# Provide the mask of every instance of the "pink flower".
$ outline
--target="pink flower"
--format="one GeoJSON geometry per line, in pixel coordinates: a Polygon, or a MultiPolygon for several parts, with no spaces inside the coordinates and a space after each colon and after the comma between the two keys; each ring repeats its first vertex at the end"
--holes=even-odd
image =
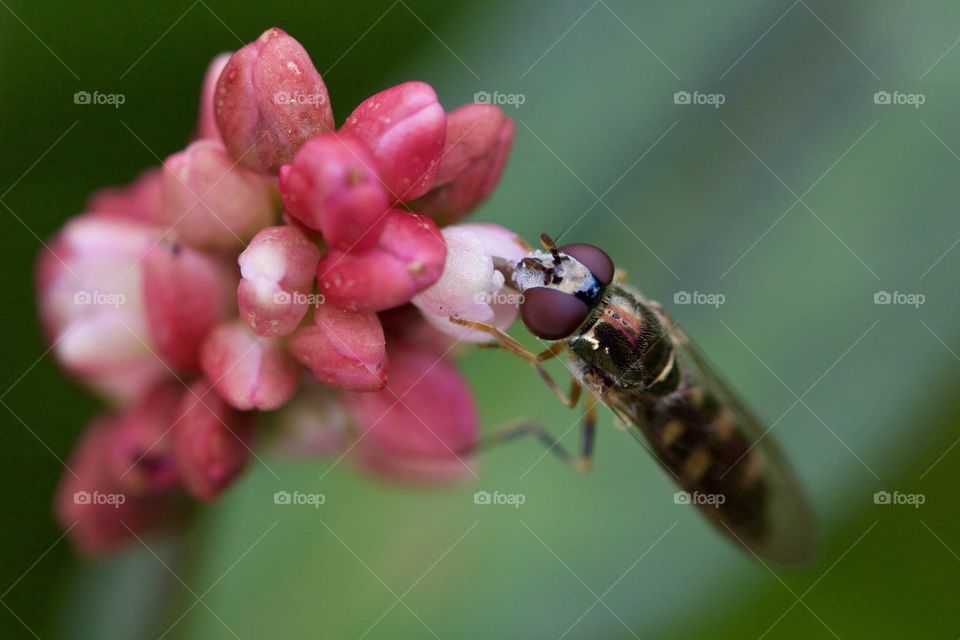
{"type": "Polygon", "coordinates": [[[240,477],[249,462],[259,412],[273,412],[270,448],[288,455],[315,456],[350,452],[357,467],[385,478],[435,483],[462,479],[472,472],[478,417],[468,386],[447,358],[459,340],[482,341],[490,338],[449,323],[451,314],[508,328],[517,314],[517,294],[507,287],[497,261],[517,262],[528,250],[511,231],[492,225],[437,226],[463,217],[487,197],[502,173],[514,131],[512,122],[496,107],[469,105],[445,114],[431,86],[411,81],[383,91],[360,103],[337,133],[326,88],[304,49],[282,30],[272,29],[234,54],[221,54],[209,64],[202,84],[195,141],[130,184],[98,190],[90,199],[87,213],[70,220],[37,260],[37,286],[41,320],[53,353],[68,372],[118,406],[119,413],[95,420],[80,439],[56,494],[55,515],[77,548],[86,553],[105,553],[175,520],[185,499],[213,500],[240,477]]]}
{"type": "Polygon", "coordinates": [[[70,541],[79,552],[89,555],[101,555],[127,545],[138,535],[168,523],[177,515],[178,503],[177,494],[172,491],[145,491],[137,493],[127,493],[111,459],[116,441],[126,428],[122,418],[102,418],[93,421],[79,440],[58,486],[55,501],[55,516],[61,527],[69,532],[70,541]]]}
{"type": "Polygon", "coordinates": [[[380,311],[404,304],[419,292],[436,282],[441,276],[446,255],[446,248],[440,231],[429,218],[395,209],[387,215],[382,233],[375,247],[363,253],[347,253],[333,250],[318,265],[318,278],[321,292],[325,297],[326,302],[342,308],[363,311],[380,311]]]}
{"type": "Polygon", "coordinates": [[[184,389],[180,383],[171,381],[155,386],[138,404],[119,416],[109,444],[107,460],[118,487],[129,495],[162,492],[179,486],[180,478],[173,455],[173,444],[171,430],[184,389]]]}
{"type": "Polygon", "coordinates": [[[184,371],[196,371],[199,367],[199,349],[214,326],[226,317],[231,307],[232,291],[236,282],[223,263],[212,257],[180,245],[161,242],[148,249],[142,261],[143,275],[144,302],[150,336],[158,354],[174,367],[184,371]]]}
{"type": "Polygon", "coordinates": [[[124,405],[137,399],[160,378],[169,376],[168,367],[188,371],[197,369],[199,348],[209,331],[227,314],[232,280],[222,263],[215,258],[158,240],[159,230],[145,224],[111,216],[87,214],[69,224],[41,257],[38,266],[38,284],[41,294],[41,316],[59,361],[88,385],[103,392],[111,399],[124,405]]]}
{"type": "Polygon", "coordinates": [[[256,336],[243,322],[235,321],[216,327],[204,344],[200,356],[201,364],[204,372],[218,394],[232,406],[241,410],[273,410],[285,404],[295,392],[300,369],[277,338],[256,336]]]}
{"type": "Polygon", "coordinates": [[[210,63],[205,74],[201,91],[196,137],[198,139],[210,139],[218,141],[222,140],[216,120],[215,106],[216,90],[220,75],[233,53],[227,52],[217,55],[210,63]]]}
{"type": "Polygon", "coordinates": [[[143,258],[154,243],[157,230],[141,222],[112,216],[86,214],[71,221],[40,255],[37,267],[37,285],[41,318],[47,338],[57,359],[64,368],[83,382],[117,403],[130,403],[143,395],[145,389],[167,373],[153,351],[143,297],[143,258]]]}
{"type": "Polygon", "coordinates": [[[435,349],[452,353],[457,341],[454,337],[434,326],[416,306],[411,303],[382,312],[378,314],[383,326],[388,343],[400,341],[407,345],[419,348],[435,349]]]}
{"type": "Polygon", "coordinates": [[[459,107],[447,115],[446,145],[435,181],[429,193],[413,204],[416,209],[433,217],[442,224],[450,224],[458,221],[468,214],[488,197],[500,179],[508,158],[515,130],[513,121],[494,105],[469,104],[459,107]]]}
{"type": "Polygon", "coordinates": [[[173,428],[173,446],[178,467],[186,488],[193,496],[203,500],[212,500],[229,486],[246,465],[251,455],[250,447],[254,430],[254,414],[240,412],[227,405],[217,394],[212,392],[209,382],[201,379],[193,385],[183,397],[179,407],[179,416],[173,428]]]}
{"type": "Polygon", "coordinates": [[[494,224],[474,223],[445,227],[442,232],[447,245],[447,257],[442,277],[436,283],[413,298],[413,302],[438,329],[456,338],[470,342],[489,342],[494,338],[486,333],[470,330],[448,321],[451,316],[491,324],[501,329],[507,330],[516,317],[521,299],[520,294],[506,286],[503,274],[494,268],[493,258],[499,257],[515,264],[529,252],[513,232],[494,224]]]}
{"type": "Polygon", "coordinates": [[[242,276],[237,292],[237,300],[241,317],[256,334],[264,336],[285,336],[293,332],[302,320],[309,307],[308,295],[313,289],[320,252],[316,245],[294,226],[277,226],[264,229],[258,233],[238,259],[242,276]]]}
{"type": "Polygon", "coordinates": [[[291,337],[288,344],[290,352],[298,361],[308,368],[319,381],[336,388],[364,391],[370,391],[383,388],[387,375],[387,362],[383,329],[376,314],[344,310],[324,304],[318,306],[314,311],[313,326],[302,327],[291,337]]]}
{"type": "Polygon", "coordinates": [[[180,240],[195,247],[205,249],[229,249],[242,246],[259,230],[273,221],[277,215],[273,185],[269,179],[238,166],[230,157],[221,143],[214,140],[198,140],[184,150],[169,157],[164,164],[163,179],[164,222],[172,226],[180,240]]]}
{"type": "Polygon", "coordinates": [[[220,75],[216,95],[216,116],[220,132],[231,156],[246,167],[259,172],[276,174],[282,165],[290,162],[295,152],[311,136],[334,129],[334,121],[326,86],[303,47],[293,38],[280,29],[273,28],[266,31],[256,40],[234,53],[220,75]]]}
{"type": "Polygon", "coordinates": [[[434,91],[428,84],[421,82],[406,82],[378,93],[361,103],[346,120],[341,131],[356,136],[369,147],[380,164],[381,177],[394,201],[412,200],[427,192],[432,184],[438,170],[446,136],[446,117],[434,91]]]}
{"type": "Polygon", "coordinates": [[[364,469],[392,478],[437,482],[460,479],[471,473],[470,452],[477,440],[477,414],[469,388],[453,366],[436,350],[415,348],[401,343],[391,346],[389,353],[393,371],[386,388],[378,393],[344,393],[344,402],[359,434],[359,441],[355,448],[357,461],[364,469]]]}
{"type": "Polygon", "coordinates": [[[328,246],[342,251],[358,251],[370,248],[376,243],[389,206],[388,196],[377,172],[376,163],[366,146],[350,135],[329,133],[317,136],[309,140],[296,154],[291,164],[280,167],[280,191],[288,213],[310,228],[321,231],[328,246]]]}

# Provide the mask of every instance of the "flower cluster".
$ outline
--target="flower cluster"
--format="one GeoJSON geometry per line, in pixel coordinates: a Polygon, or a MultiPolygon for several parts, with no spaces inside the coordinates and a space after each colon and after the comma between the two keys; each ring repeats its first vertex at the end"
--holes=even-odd
{"type": "Polygon", "coordinates": [[[337,455],[379,476],[419,481],[448,481],[464,477],[477,436],[477,416],[470,391],[447,356],[457,340],[480,342],[490,337],[448,322],[454,315],[507,328],[516,316],[516,307],[497,298],[505,284],[493,258],[520,259],[527,250],[513,233],[496,225],[460,222],[490,195],[504,168],[514,133],[513,122],[496,106],[470,104],[446,113],[429,84],[408,81],[365,99],[336,129],[326,85],[302,46],[284,31],[272,28],[241,50],[216,57],[204,78],[196,137],[187,147],[127,185],[95,192],[83,213],[68,222],[38,259],[37,284],[43,329],[59,362],[74,378],[112,404],[109,413],[94,420],[81,437],[63,475],[54,508],[76,547],[89,554],[109,551],[142,531],[172,522],[188,499],[213,500],[238,478],[269,430],[272,450],[297,455],[337,455]]]}

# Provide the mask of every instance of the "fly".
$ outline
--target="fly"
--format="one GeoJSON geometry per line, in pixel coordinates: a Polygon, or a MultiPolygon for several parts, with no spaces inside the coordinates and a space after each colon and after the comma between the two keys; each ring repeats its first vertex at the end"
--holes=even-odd
{"type": "Polygon", "coordinates": [[[598,402],[610,408],[688,495],[704,497],[693,500],[705,517],[725,536],[760,557],[784,564],[803,564],[813,560],[816,550],[815,520],[788,462],[750,411],[713,370],[658,303],[644,297],[625,282],[606,253],[592,244],[572,244],[557,248],[545,233],[540,238],[547,251],[533,251],[516,265],[501,261],[496,265],[522,295],[519,314],[528,331],[551,344],[544,352],[534,353],[494,326],[453,317],[450,321],[495,336],[496,345],[531,362],[557,396],[571,408],[578,404],[583,386],[587,388],[581,455],[574,458],[539,424],[523,423],[494,433],[484,443],[500,442],[526,433],[533,434],[570,465],[584,471],[591,466],[598,402]],[[569,393],[565,395],[542,366],[542,362],[565,353],[572,380],[569,393]]]}

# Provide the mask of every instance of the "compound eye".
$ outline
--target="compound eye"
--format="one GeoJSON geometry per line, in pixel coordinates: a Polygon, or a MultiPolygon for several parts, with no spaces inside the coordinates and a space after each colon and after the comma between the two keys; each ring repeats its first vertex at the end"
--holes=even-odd
{"type": "Polygon", "coordinates": [[[610,257],[603,251],[596,246],[584,243],[575,243],[559,248],[560,252],[570,256],[580,262],[590,270],[594,277],[604,285],[608,285],[612,280],[614,272],[614,266],[610,257]]]}
{"type": "Polygon", "coordinates": [[[544,340],[558,340],[571,336],[586,319],[590,310],[586,303],[572,295],[558,290],[542,287],[533,287],[524,291],[524,300],[520,307],[521,319],[531,333],[544,340]]]}

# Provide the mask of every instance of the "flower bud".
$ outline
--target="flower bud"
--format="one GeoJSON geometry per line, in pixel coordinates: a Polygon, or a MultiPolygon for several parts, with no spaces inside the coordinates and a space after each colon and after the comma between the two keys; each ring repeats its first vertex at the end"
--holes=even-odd
{"type": "Polygon", "coordinates": [[[342,308],[363,311],[381,311],[404,304],[420,291],[428,287],[438,280],[442,272],[446,253],[445,245],[440,231],[428,217],[395,209],[388,214],[378,244],[367,252],[358,253],[330,252],[318,265],[318,281],[326,302],[342,308]]]}
{"type": "Polygon", "coordinates": [[[382,324],[387,341],[391,343],[396,340],[415,347],[440,349],[441,352],[449,352],[453,355],[457,340],[445,332],[435,327],[414,304],[408,304],[393,308],[378,314],[382,324]]]}
{"type": "Polygon", "coordinates": [[[314,137],[305,143],[296,154],[291,164],[283,166],[280,171],[280,192],[288,213],[310,228],[321,231],[328,247],[344,251],[359,251],[370,248],[376,243],[389,205],[387,193],[377,173],[376,163],[366,146],[353,137],[346,134],[329,133],[314,137]]]}
{"type": "Polygon", "coordinates": [[[119,417],[110,445],[107,461],[118,484],[128,495],[136,495],[167,490],[177,487],[180,479],[173,457],[171,431],[183,391],[182,385],[174,380],[156,385],[141,401],[119,417]]]}
{"type": "Polygon", "coordinates": [[[143,171],[131,184],[119,186],[103,188],[93,193],[87,204],[87,210],[99,214],[113,215],[155,224],[163,224],[162,199],[162,171],[154,167],[143,171]]]}
{"type": "Polygon", "coordinates": [[[299,372],[299,367],[289,356],[278,338],[260,337],[252,333],[244,323],[236,321],[228,324],[222,324],[212,331],[203,346],[200,357],[203,371],[221,397],[232,406],[241,410],[258,409],[268,411],[279,407],[286,403],[296,390],[299,372]]]}
{"type": "Polygon", "coordinates": [[[143,300],[143,256],[155,242],[160,230],[136,220],[100,214],[86,214],[71,221],[39,256],[36,277],[41,320],[48,340],[59,363],[85,384],[104,394],[107,398],[122,404],[133,402],[162,377],[170,374],[154,355],[143,300]]]}
{"type": "Polygon", "coordinates": [[[316,307],[313,326],[300,328],[289,340],[288,347],[292,356],[309,369],[317,379],[326,384],[337,388],[364,391],[382,389],[387,376],[387,364],[383,328],[376,314],[344,310],[325,304],[316,307]]]}
{"type": "Polygon", "coordinates": [[[440,163],[446,132],[446,116],[431,86],[423,82],[411,81],[392,87],[374,95],[362,102],[346,120],[341,131],[356,136],[370,148],[380,165],[380,176],[394,201],[408,201],[423,195],[432,185],[440,163]]]}
{"type": "Polygon", "coordinates": [[[311,136],[334,129],[333,115],[326,87],[304,48],[293,38],[280,29],[273,28],[266,31],[256,40],[234,53],[220,75],[216,93],[216,117],[220,132],[231,156],[246,167],[259,172],[276,174],[282,165],[289,162],[298,148],[311,136]]]}
{"type": "Polygon", "coordinates": [[[320,252],[316,245],[294,226],[277,226],[264,229],[255,236],[246,249],[238,258],[242,279],[237,290],[237,298],[241,318],[258,336],[288,336],[300,323],[309,308],[308,293],[312,291],[320,252]]]}
{"type": "Polygon", "coordinates": [[[446,227],[442,231],[447,247],[447,257],[442,277],[432,286],[414,297],[412,301],[432,324],[449,335],[468,342],[488,342],[495,339],[487,333],[471,330],[448,321],[451,316],[491,324],[506,331],[516,317],[522,296],[518,292],[506,286],[504,275],[494,268],[493,257],[500,257],[514,264],[527,254],[527,250],[513,231],[492,224],[475,223],[446,227]]]}
{"type": "Polygon", "coordinates": [[[210,139],[218,141],[222,141],[216,120],[215,107],[216,89],[220,75],[231,57],[232,53],[226,52],[218,55],[212,60],[207,68],[202,85],[198,115],[198,121],[196,135],[196,139],[210,139]]]}
{"type": "Polygon", "coordinates": [[[233,279],[223,263],[212,257],[181,245],[159,242],[149,249],[143,259],[144,301],[150,335],[157,353],[173,366],[184,371],[196,371],[199,367],[199,350],[212,328],[226,317],[231,305],[233,279]]]}
{"type": "Polygon", "coordinates": [[[492,105],[470,104],[459,107],[447,115],[446,144],[435,181],[429,193],[412,205],[414,209],[431,216],[441,225],[451,224],[461,219],[487,199],[500,179],[508,158],[515,130],[514,122],[499,108],[492,105]]]}
{"type": "Polygon", "coordinates": [[[192,495],[202,500],[212,500],[228,487],[245,467],[251,455],[250,445],[254,432],[254,413],[242,413],[231,407],[212,391],[209,382],[201,379],[193,384],[183,396],[179,409],[179,417],[173,429],[173,445],[178,466],[185,486],[192,495]]]}
{"type": "Polygon", "coordinates": [[[131,493],[126,492],[110,460],[116,438],[124,429],[121,418],[100,418],[95,420],[80,438],[59,483],[54,505],[56,519],[60,526],[69,532],[69,539],[76,549],[85,555],[101,555],[132,543],[134,537],[168,522],[177,514],[179,503],[177,493],[170,491],[131,493]]]}
{"type": "Polygon", "coordinates": [[[358,463],[370,471],[391,478],[437,482],[459,479],[470,472],[471,461],[469,452],[476,442],[478,425],[477,412],[468,386],[456,370],[437,350],[416,348],[402,344],[391,345],[390,353],[392,371],[386,390],[370,393],[344,393],[344,403],[360,435],[355,450],[358,463]]]}
{"type": "Polygon", "coordinates": [[[232,160],[221,143],[214,140],[197,140],[184,150],[169,157],[164,164],[163,179],[164,219],[174,228],[178,239],[199,249],[230,249],[240,247],[258,231],[272,222],[276,215],[274,190],[268,178],[243,169],[232,160]]]}

